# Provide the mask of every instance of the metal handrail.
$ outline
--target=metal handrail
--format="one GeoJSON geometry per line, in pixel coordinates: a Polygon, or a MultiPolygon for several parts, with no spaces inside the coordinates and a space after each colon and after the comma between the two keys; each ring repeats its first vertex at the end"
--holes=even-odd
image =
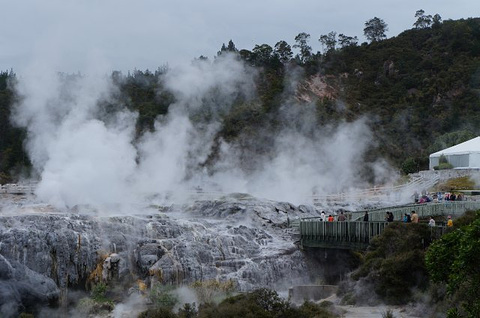
{"type": "MultiPolygon", "coordinates": [[[[398,206],[380,208],[373,210],[368,210],[369,218],[370,221],[384,221],[386,212],[392,212],[395,220],[402,220],[405,213],[409,214],[415,210],[419,217],[437,216],[444,215],[449,215],[456,216],[464,214],[467,210],[476,210],[480,209],[480,201],[444,201],[440,203],[434,203],[414,204],[398,206]]],[[[362,211],[350,212],[350,220],[354,221],[358,221],[362,219],[366,211],[362,211]]]]}

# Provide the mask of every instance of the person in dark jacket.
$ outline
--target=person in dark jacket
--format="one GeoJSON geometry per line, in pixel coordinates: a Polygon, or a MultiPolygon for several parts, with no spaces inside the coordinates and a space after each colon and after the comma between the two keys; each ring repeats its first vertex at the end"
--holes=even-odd
{"type": "Polygon", "coordinates": [[[404,217],[403,222],[408,223],[412,222],[411,221],[411,217],[410,214],[406,213],[405,213],[404,217]]]}
{"type": "Polygon", "coordinates": [[[366,210],[363,218],[363,219],[364,222],[368,222],[369,220],[368,210],[367,212],[366,210]]]}
{"type": "Polygon", "coordinates": [[[394,221],[394,217],[393,212],[388,212],[388,216],[387,220],[388,222],[392,222],[394,221]]]}

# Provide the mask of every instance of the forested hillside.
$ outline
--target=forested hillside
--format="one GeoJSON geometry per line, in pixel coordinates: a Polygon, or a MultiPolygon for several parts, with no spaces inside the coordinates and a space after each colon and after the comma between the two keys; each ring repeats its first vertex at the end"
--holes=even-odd
{"type": "MultiPolygon", "coordinates": [[[[232,41],[223,46],[212,61],[202,56],[193,62],[214,62],[224,54],[233,54],[256,71],[256,93],[253,97],[238,93],[232,105],[219,114],[222,126],[216,140],[225,140],[244,149],[247,162],[249,152],[269,153],[272,141],[268,139],[288,120],[279,110],[287,104],[314,106],[316,111],[315,123],[318,127],[333,126],[344,121],[350,122],[365,116],[377,142],[375,147],[368,151],[366,157],[358,160],[371,161],[382,156],[394,166],[406,173],[428,168],[428,154],[444,147],[458,143],[480,134],[480,18],[442,22],[438,16],[432,22],[421,24],[390,39],[370,38],[370,43],[357,44],[357,38],[333,32],[318,37],[324,48],[323,52],[313,53],[309,45],[310,35],[302,32],[295,39],[295,44],[291,45],[282,40],[273,47],[267,44],[260,44],[251,49],[237,49],[232,41]],[[261,148],[250,140],[262,140],[261,148]]],[[[167,113],[170,105],[175,102],[175,95],[163,86],[163,79],[170,70],[166,66],[154,72],[137,70],[126,75],[119,72],[110,75],[119,89],[115,95],[107,101],[99,101],[106,113],[122,105],[138,112],[137,135],[153,129],[156,116],[167,113]]],[[[0,73],[0,183],[14,181],[21,172],[28,171],[29,161],[22,147],[26,135],[23,130],[13,127],[9,120],[16,98],[13,87],[17,79],[14,71],[0,73]]],[[[193,124],[207,121],[213,116],[207,107],[191,115],[193,124]]],[[[204,165],[207,166],[216,160],[218,148],[214,146],[204,165]]],[[[213,93],[204,103],[220,103],[222,99],[213,93]]]]}

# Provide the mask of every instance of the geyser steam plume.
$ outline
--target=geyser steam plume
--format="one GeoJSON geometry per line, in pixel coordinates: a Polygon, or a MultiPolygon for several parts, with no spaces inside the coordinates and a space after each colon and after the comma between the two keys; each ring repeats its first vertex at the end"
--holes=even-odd
{"type": "Polygon", "coordinates": [[[216,135],[221,127],[221,114],[228,113],[238,95],[249,101],[255,98],[254,84],[256,72],[234,57],[226,55],[213,62],[198,61],[187,66],[171,70],[163,77],[164,85],[176,96],[176,103],[170,106],[168,114],[157,118],[154,131],[135,139],[135,125],[137,114],[128,110],[122,105],[117,105],[115,113],[106,115],[100,105],[106,102],[115,103],[111,97],[117,88],[107,76],[60,76],[54,73],[28,74],[20,79],[16,88],[21,101],[16,106],[12,119],[18,126],[25,127],[28,133],[26,147],[34,168],[41,177],[36,193],[40,198],[59,207],[72,206],[77,204],[112,205],[138,203],[147,195],[171,191],[180,191],[204,184],[215,184],[224,192],[246,192],[266,198],[302,203],[315,189],[319,192],[347,189],[358,183],[356,164],[370,145],[371,134],[364,120],[344,124],[333,130],[317,129],[312,135],[310,126],[315,107],[287,102],[282,107],[284,129],[273,137],[274,149],[267,155],[249,153],[256,163],[248,173],[243,170],[238,145],[221,141],[218,158],[209,174],[198,168],[209,155],[216,135]],[[191,122],[191,114],[208,110],[211,121],[201,124],[191,122]]]}

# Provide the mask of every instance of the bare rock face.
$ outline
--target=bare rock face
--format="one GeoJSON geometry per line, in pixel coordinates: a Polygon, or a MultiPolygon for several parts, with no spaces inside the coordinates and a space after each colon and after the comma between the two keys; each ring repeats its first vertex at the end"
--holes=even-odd
{"type": "Polygon", "coordinates": [[[298,208],[290,204],[256,199],[246,195],[235,195],[212,201],[198,201],[190,205],[173,206],[159,210],[151,208],[133,208],[129,215],[106,216],[99,210],[90,210],[83,214],[81,210],[44,212],[36,205],[24,203],[14,209],[5,202],[0,206],[0,295],[11,295],[0,298],[0,306],[12,306],[18,310],[32,299],[45,303],[58,301],[59,291],[72,287],[84,287],[87,282],[96,280],[115,281],[142,279],[147,285],[156,281],[164,284],[187,285],[196,281],[213,280],[224,281],[233,280],[239,290],[249,290],[260,287],[287,288],[292,285],[308,283],[318,272],[314,264],[310,264],[303,253],[295,246],[296,232],[287,226],[288,222],[297,218],[316,215],[317,211],[311,207],[298,208]],[[19,278],[20,273],[28,278],[19,278]],[[8,213],[3,213],[8,205],[8,213]]]}
{"type": "Polygon", "coordinates": [[[50,305],[55,303],[59,300],[60,291],[53,280],[32,270],[25,266],[15,261],[10,262],[0,254],[0,311],[2,317],[17,316],[20,311],[27,310],[34,310],[36,307],[50,305]]]}

